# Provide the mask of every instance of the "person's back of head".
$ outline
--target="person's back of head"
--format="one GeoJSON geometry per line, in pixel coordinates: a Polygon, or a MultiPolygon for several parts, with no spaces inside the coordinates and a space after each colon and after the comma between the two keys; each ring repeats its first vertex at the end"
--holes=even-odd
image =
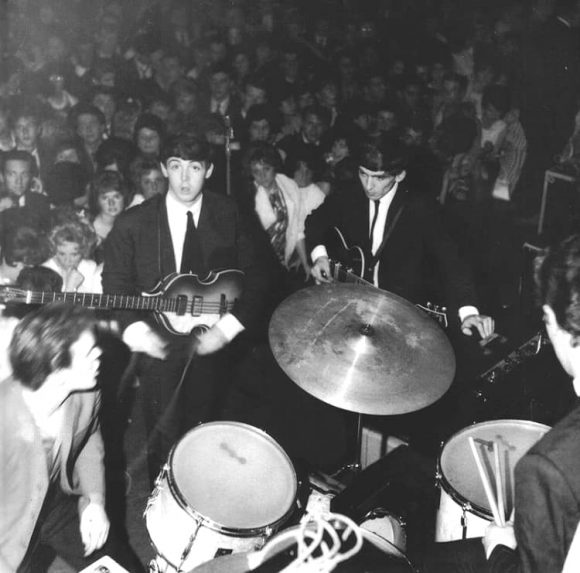
{"type": "Polygon", "coordinates": [[[557,245],[550,248],[539,264],[536,271],[536,283],[539,302],[550,307],[554,313],[559,326],[574,337],[576,346],[580,340],[580,235],[576,234],[569,237],[557,245]]]}
{"type": "Polygon", "coordinates": [[[95,330],[95,320],[91,312],[83,307],[61,303],[56,303],[44,306],[24,317],[15,328],[9,348],[9,358],[14,377],[25,387],[35,391],[42,386],[50,374],[71,365],[71,347],[80,337],[84,332],[95,330]]]}

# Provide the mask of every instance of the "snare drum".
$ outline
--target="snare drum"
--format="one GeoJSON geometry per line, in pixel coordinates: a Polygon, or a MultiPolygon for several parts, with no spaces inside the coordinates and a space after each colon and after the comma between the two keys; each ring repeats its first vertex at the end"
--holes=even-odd
{"type": "Polygon", "coordinates": [[[543,424],[522,420],[496,420],[475,424],[460,431],[451,437],[445,444],[439,457],[437,476],[441,491],[440,502],[436,522],[435,540],[441,542],[483,536],[486,528],[493,519],[491,510],[469,444],[469,437],[473,437],[494,488],[493,477],[494,473],[493,442],[497,442],[499,447],[506,506],[506,517],[510,515],[513,507],[514,493],[514,469],[517,462],[550,428],[543,424]]]}
{"type": "Polygon", "coordinates": [[[202,424],[186,434],[172,449],[168,462],[157,479],[155,488],[148,502],[145,516],[148,533],[157,556],[151,567],[159,572],[188,570],[217,556],[260,548],[268,537],[284,523],[293,511],[297,492],[297,479],[293,465],[283,449],[265,432],[246,424],[226,421],[202,424]]]}

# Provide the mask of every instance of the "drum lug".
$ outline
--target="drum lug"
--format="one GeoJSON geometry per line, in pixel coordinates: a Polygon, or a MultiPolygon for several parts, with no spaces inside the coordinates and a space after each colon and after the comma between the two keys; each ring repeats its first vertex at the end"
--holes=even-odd
{"type": "Polygon", "coordinates": [[[465,503],[461,505],[462,511],[461,520],[460,520],[462,531],[462,539],[466,540],[467,536],[467,526],[468,528],[467,519],[467,514],[471,511],[472,507],[470,503],[465,503]]]}

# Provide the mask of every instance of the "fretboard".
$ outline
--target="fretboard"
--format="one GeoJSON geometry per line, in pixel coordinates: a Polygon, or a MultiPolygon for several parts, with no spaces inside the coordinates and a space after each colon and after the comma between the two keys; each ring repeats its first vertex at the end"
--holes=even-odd
{"type": "Polygon", "coordinates": [[[233,308],[235,302],[229,301],[224,305],[215,301],[205,301],[201,295],[190,298],[184,295],[172,298],[158,297],[149,297],[133,295],[89,293],[70,292],[23,291],[19,301],[29,304],[47,304],[53,302],[63,302],[98,309],[135,310],[166,312],[172,312],[178,314],[198,315],[205,314],[219,314],[233,308]]]}

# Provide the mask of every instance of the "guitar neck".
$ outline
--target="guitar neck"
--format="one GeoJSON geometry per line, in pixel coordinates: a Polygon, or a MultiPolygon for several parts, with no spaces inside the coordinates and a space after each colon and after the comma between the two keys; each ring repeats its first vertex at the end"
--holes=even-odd
{"type": "Polygon", "coordinates": [[[65,292],[30,291],[24,291],[20,301],[29,304],[48,304],[54,302],[60,302],[79,305],[96,309],[119,310],[135,310],[165,312],[172,312],[178,314],[218,314],[233,308],[233,302],[227,302],[225,310],[221,302],[215,301],[204,301],[202,297],[195,297],[180,296],[169,298],[154,296],[147,296],[112,294],[65,292]]]}

